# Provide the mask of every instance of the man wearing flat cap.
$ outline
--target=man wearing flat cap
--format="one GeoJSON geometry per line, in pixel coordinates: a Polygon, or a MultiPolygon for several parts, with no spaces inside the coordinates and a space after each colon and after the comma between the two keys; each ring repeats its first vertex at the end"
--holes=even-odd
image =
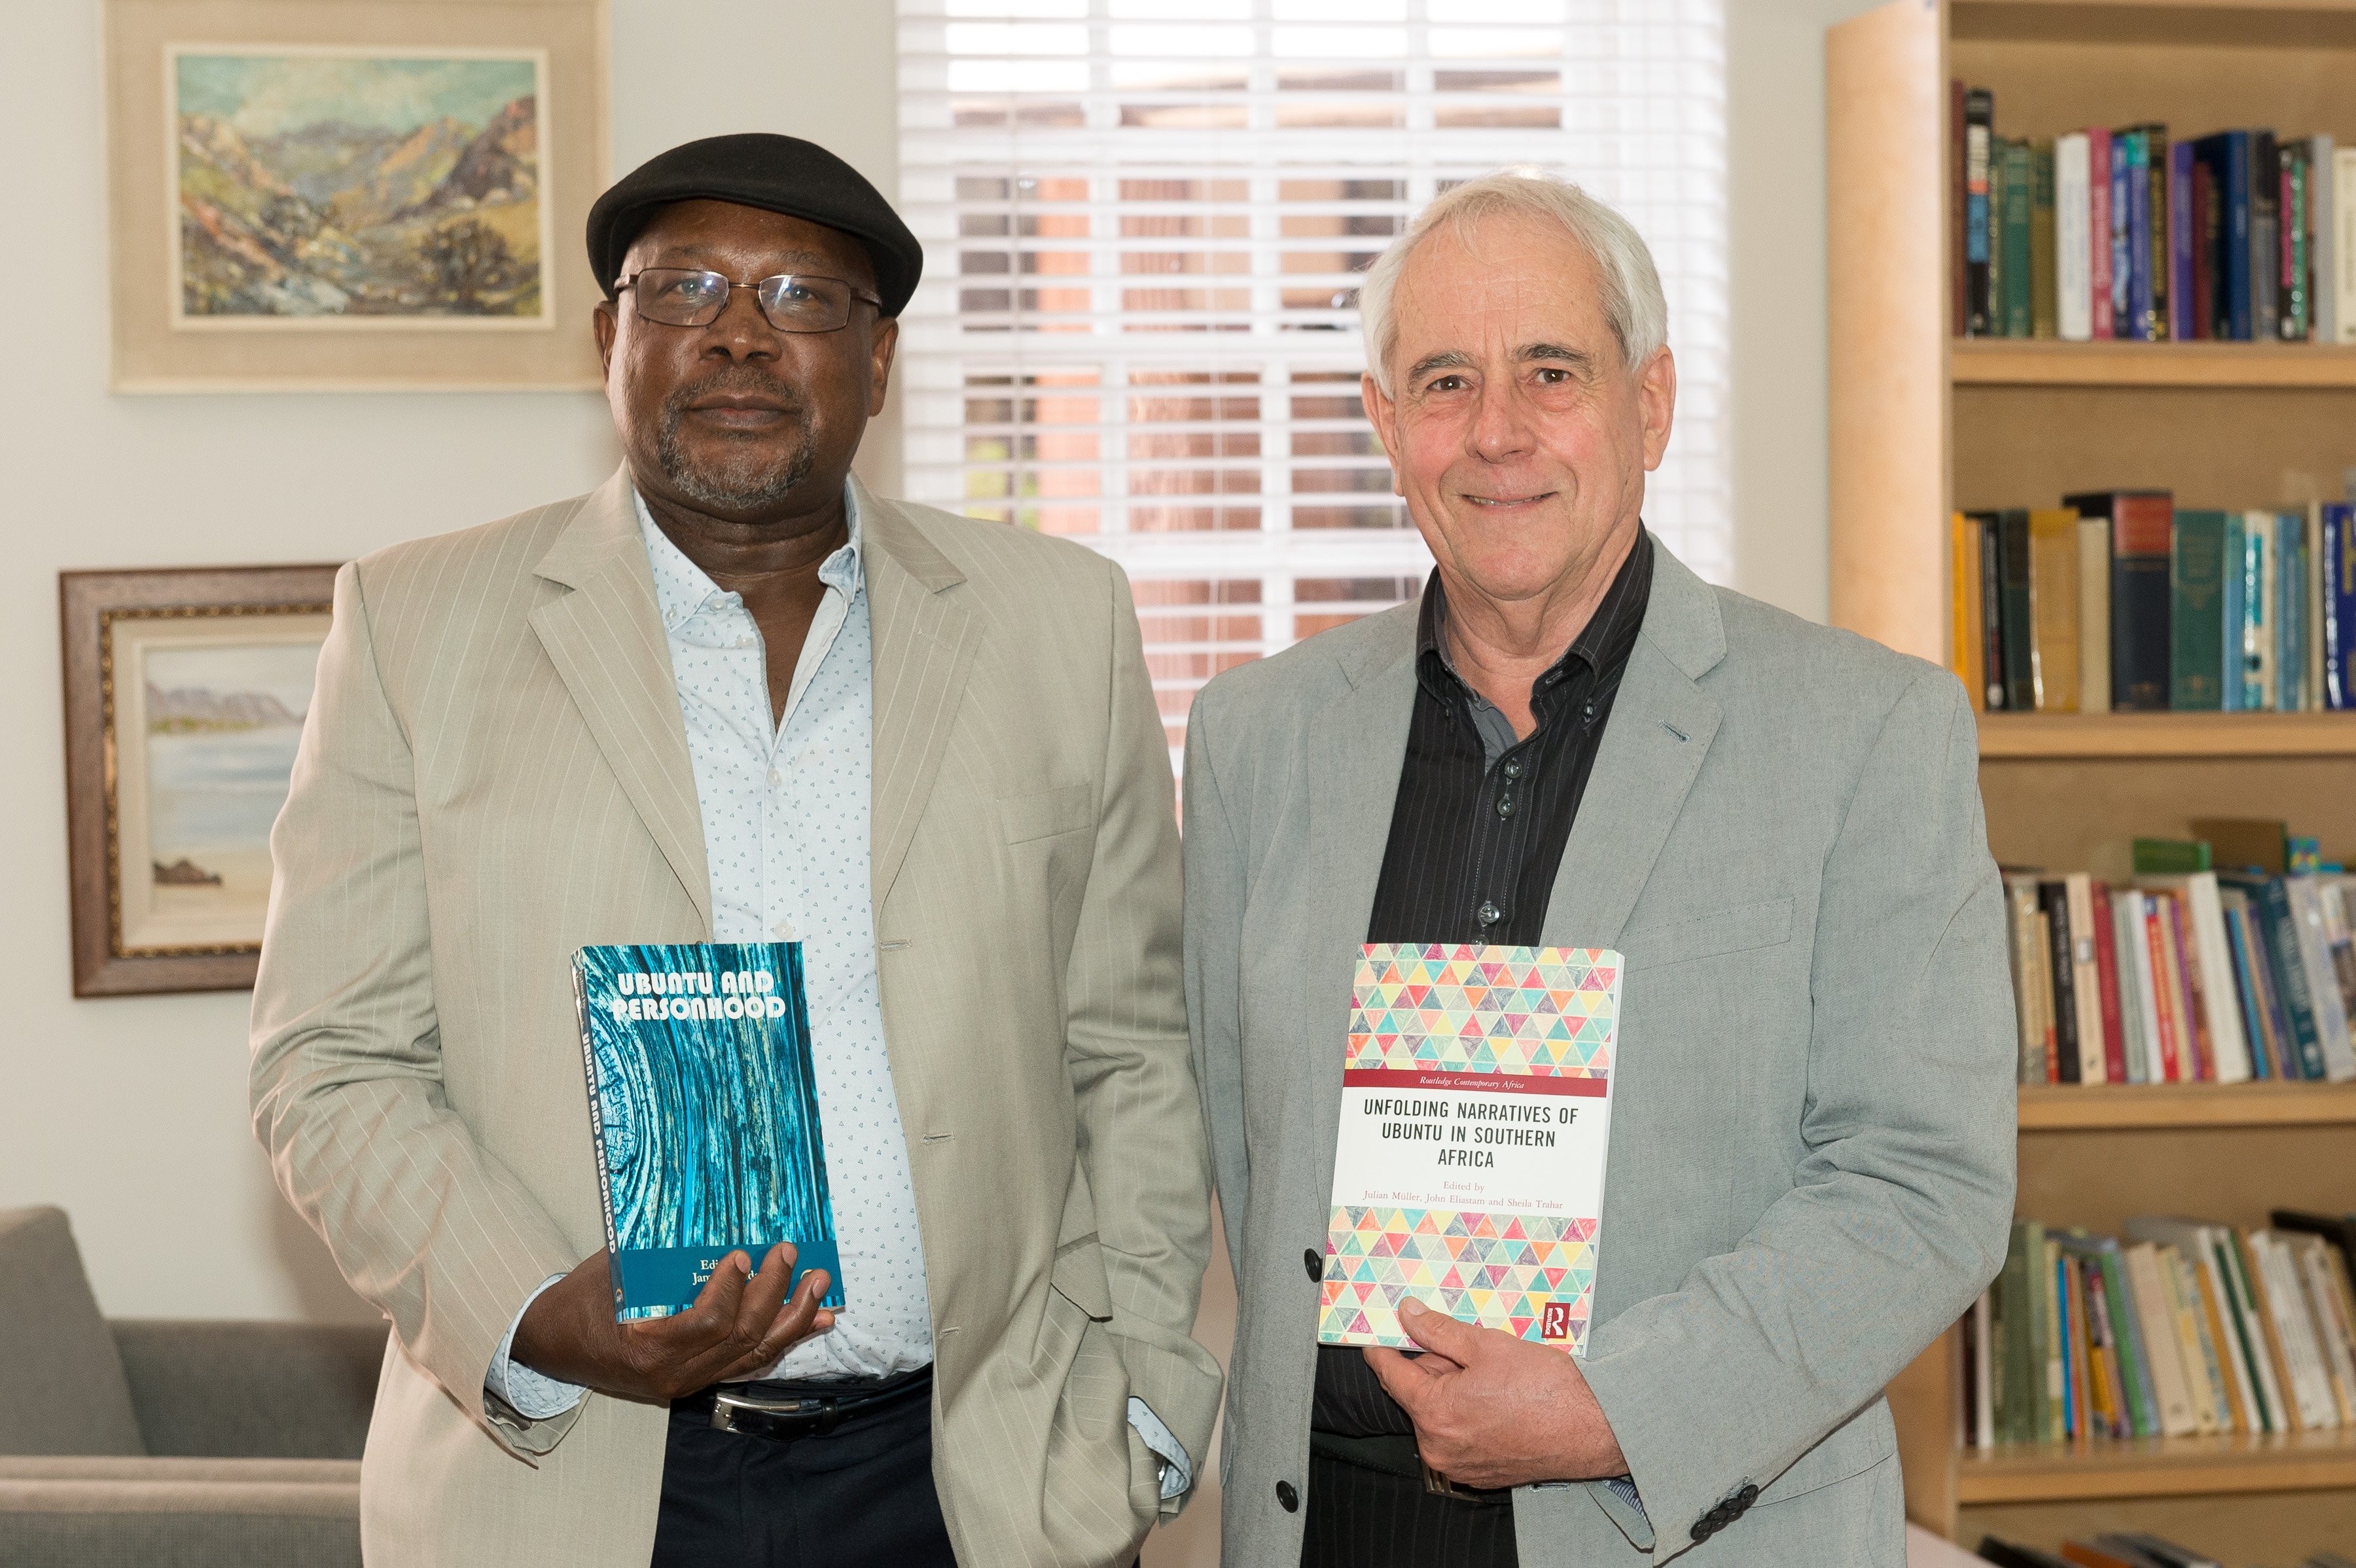
{"type": "Polygon", "coordinates": [[[824,149],[778,135],[730,135],[667,152],[606,191],[589,218],[589,256],[607,295],[594,320],[624,467],[596,491],[471,530],[394,546],[344,568],[292,790],[272,841],[277,874],[253,1010],[252,1111],[284,1191],[393,1326],[362,1473],[363,1546],[377,1563],[1129,1564],[1151,1523],[1180,1506],[1205,1454],[1220,1391],[1216,1364],[1189,1336],[1208,1247],[1207,1169],[1180,986],[1178,851],[1168,758],[1127,584],[1116,567],[1074,545],[875,497],[849,473],[865,424],[880,408],[921,250],[876,190],[824,149]],[[616,1325],[569,962],[584,944],[799,941],[846,1307],[823,1311],[824,1271],[733,1253],[687,1312],[616,1325]]]}

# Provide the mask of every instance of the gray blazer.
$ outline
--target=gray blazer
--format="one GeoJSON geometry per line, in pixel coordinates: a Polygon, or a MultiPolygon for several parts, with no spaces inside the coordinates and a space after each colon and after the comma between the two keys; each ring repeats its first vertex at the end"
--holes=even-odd
{"type": "MultiPolygon", "coordinates": [[[[1691,1563],[1817,1568],[1902,1562],[1902,1496],[1883,1385],[1961,1312],[2000,1266],[2014,1189],[2014,1047],[1999,883],[1985,843],[1973,717],[1956,680],[1933,666],[1711,587],[1662,549],[1638,640],[1551,895],[1546,942],[1616,947],[1625,954],[1621,1040],[1593,1329],[1583,1369],[1632,1466],[1641,1513],[1598,1484],[1528,1486],[1513,1498],[1521,1560],[1529,1564],[1691,1563]]],[[[1227,1568],[1293,1568],[1303,1521],[1278,1498],[1305,1485],[1318,1294],[1302,1255],[1324,1247],[1353,965],[1366,934],[1415,693],[1415,607],[1402,606],[1219,676],[1194,703],[1185,756],[1186,962],[1195,1057],[1240,1304],[1222,1449],[1227,1568]]]]}

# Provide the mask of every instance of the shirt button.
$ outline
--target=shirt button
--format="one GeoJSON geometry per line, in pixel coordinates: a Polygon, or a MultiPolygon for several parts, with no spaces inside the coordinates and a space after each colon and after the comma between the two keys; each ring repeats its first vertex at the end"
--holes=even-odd
{"type": "Polygon", "coordinates": [[[783,776],[779,770],[773,768],[766,773],[766,783],[772,789],[780,788],[783,782],[783,776]]]}
{"type": "Polygon", "coordinates": [[[1484,928],[1494,926],[1503,918],[1503,913],[1493,902],[1484,900],[1476,910],[1476,917],[1480,924],[1484,928]]]}
{"type": "Polygon", "coordinates": [[[1515,808],[1514,799],[1509,795],[1502,795],[1496,803],[1496,812],[1502,818],[1510,818],[1514,813],[1515,808]]]}
{"type": "Polygon", "coordinates": [[[1316,1283],[1322,1283],[1323,1273],[1323,1260],[1318,1251],[1312,1249],[1305,1249],[1302,1257],[1305,1270],[1311,1281],[1316,1283]]]}
{"type": "Polygon", "coordinates": [[[1280,1506],[1287,1512],[1297,1511],[1299,1505],[1298,1492],[1291,1483],[1281,1480],[1276,1483],[1275,1494],[1280,1506]]]}
{"type": "Polygon", "coordinates": [[[774,937],[780,940],[792,940],[795,936],[795,929],[790,921],[781,920],[775,923],[772,929],[774,937]]]}

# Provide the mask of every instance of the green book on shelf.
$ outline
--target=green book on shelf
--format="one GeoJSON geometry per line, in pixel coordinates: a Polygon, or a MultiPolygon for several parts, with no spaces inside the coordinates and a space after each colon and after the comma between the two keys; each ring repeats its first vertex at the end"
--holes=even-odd
{"type": "Polygon", "coordinates": [[[2000,241],[2003,255],[2003,336],[2026,339],[2033,335],[2033,255],[2031,233],[2035,197],[2035,160],[2028,141],[2008,140],[2004,148],[2002,200],[2000,209],[2000,241]]]}
{"type": "Polygon", "coordinates": [[[2170,571],[2171,708],[2178,711],[2218,711],[2222,707],[2225,648],[2226,549],[2229,518],[2225,512],[2178,510],[2174,516],[2170,571]]]}
{"type": "Polygon", "coordinates": [[[2031,197],[2029,218],[2030,336],[2050,340],[2058,336],[2058,287],[2054,145],[2050,137],[2030,142],[2031,197]]]}
{"type": "Polygon", "coordinates": [[[2132,843],[2133,866],[2136,876],[2192,875],[2212,869],[2211,845],[2205,841],[2185,841],[2154,838],[2135,838],[2132,843]]]}
{"type": "Polygon", "coordinates": [[[1997,1436],[2001,1443],[2037,1442],[2043,1429],[2039,1393],[2042,1381],[2043,1350],[2035,1334],[2036,1316],[2033,1258],[2042,1258],[2042,1229],[2029,1222],[2015,1222],[1995,1293],[1996,1337],[2001,1337],[2002,1348],[1991,1359],[2002,1369],[2002,1381],[1997,1385],[1997,1436]]]}

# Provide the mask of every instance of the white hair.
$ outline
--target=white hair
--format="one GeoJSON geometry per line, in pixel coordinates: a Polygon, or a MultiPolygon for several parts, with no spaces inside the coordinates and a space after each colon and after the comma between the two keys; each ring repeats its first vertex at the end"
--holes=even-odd
{"type": "Polygon", "coordinates": [[[1602,311],[1630,371],[1639,368],[1666,343],[1667,310],[1656,269],[1644,241],[1625,217],[1567,180],[1534,168],[1508,168],[1460,184],[1429,203],[1373,263],[1359,290],[1358,301],[1369,371],[1387,395],[1390,390],[1388,361],[1398,337],[1392,306],[1398,281],[1413,252],[1433,230],[1447,221],[1460,242],[1470,246],[1475,228],[1491,217],[1522,217],[1557,223],[1593,258],[1602,284],[1602,311]]]}

